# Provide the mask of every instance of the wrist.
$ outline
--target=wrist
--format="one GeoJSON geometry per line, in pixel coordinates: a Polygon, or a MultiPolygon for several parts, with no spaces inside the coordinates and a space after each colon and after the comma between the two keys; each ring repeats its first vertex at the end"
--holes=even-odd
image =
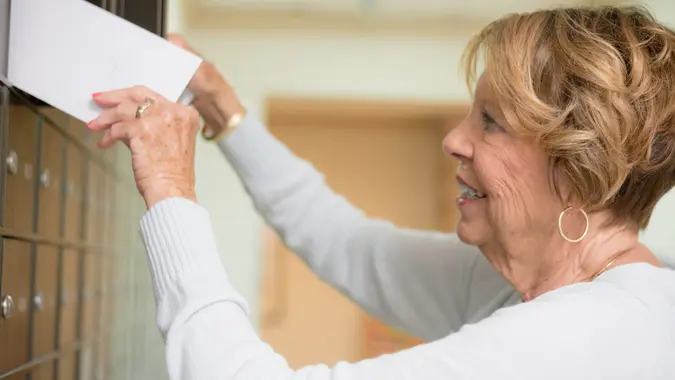
{"type": "Polygon", "coordinates": [[[233,117],[244,113],[245,111],[244,107],[239,100],[233,88],[228,83],[223,86],[218,86],[218,90],[213,93],[211,98],[214,107],[220,115],[224,124],[218,126],[227,126],[227,122],[233,117]]]}
{"type": "Polygon", "coordinates": [[[164,200],[172,198],[182,198],[197,202],[196,193],[194,189],[195,188],[175,186],[169,186],[165,187],[152,189],[143,192],[143,196],[148,210],[152,208],[156,204],[164,200]]]}
{"type": "Polygon", "coordinates": [[[202,110],[208,110],[200,112],[204,120],[204,125],[202,131],[202,136],[208,141],[216,141],[221,139],[235,129],[242,121],[246,113],[245,109],[229,86],[224,86],[221,90],[213,94],[209,100],[210,104],[206,105],[201,105],[202,110]]]}

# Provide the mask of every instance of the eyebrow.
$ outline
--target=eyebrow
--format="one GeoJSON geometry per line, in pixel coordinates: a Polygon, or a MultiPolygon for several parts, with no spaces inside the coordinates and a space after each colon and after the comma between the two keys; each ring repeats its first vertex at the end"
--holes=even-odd
{"type": "Polygon", "coordinates": [[[506,117],[499,106],[497,104],[490,101],[485,101],[483,98],[481,108],[491,116],[502,128],[506,128],[510,126],[506,117]]]}
{"type": "Polygon", "coordinates": [[[474,95],[474,100],[475,100],[483,104],[495,107],[496,105],[492,99],[484,94],[479,94],[481,95],[475,94],[474,95]]]}

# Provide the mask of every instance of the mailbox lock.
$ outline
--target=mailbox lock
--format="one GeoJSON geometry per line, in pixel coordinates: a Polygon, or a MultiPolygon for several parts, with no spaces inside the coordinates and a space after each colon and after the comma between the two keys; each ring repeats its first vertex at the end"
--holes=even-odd
{"type": "Polygon", "coordinates": [[[50,173],[49,169],[46,169],[41,173],[40,178],[40,182],[41,184],[44,188],[48,188],[50,185],[50,173]]]}
{"type": "Polygon", "coordinates": [[[14,303],[12,297],[9,295],[5,295],[0,303],[0,310],[3,319],[8,319],[12,316],[14,309],[14,303]]]}
{"type": "Polygon", "coordinates": [[[15,151],[11,150],[10,150],[6,158],[7,171],[12,175],[16,175],[18,173],[19,165],[19,160],[18,155],[15,151]]]}
{"type": "Polygon", "coordinates": [[[33,301],[34,306],[38,311],[43,310],[44,306],[44,296],[42,292],[39,292],[33,296],[33,301]]]}

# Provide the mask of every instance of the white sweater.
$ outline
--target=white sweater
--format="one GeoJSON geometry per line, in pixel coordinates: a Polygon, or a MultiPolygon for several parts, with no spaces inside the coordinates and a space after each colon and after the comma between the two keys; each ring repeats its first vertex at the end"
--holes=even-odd
{"type": "Polygon", "coordinates": [[[259,211],[283,238],[321,277],[380,318],[432,342],[398,353],[356,363],[341,363],[332,368],[319,364],[293,371],[284,359],[257,336],[249,321],[246,301],[231,287],[217,251],[208,213],[192,201],[174,198],[158,203],[141,219],[141,232],[148,252],[158,309],[157,321],[165,340],[169,374],[171,380],[407,380],[430,379],[457,380],[675,380],[675,272],[642,264],[625,265],[607,271],[591,283],[574,284],[545,294],[530,302],[520,304],[518,295],[491,267],[476,248],[464,245],[452,235],[400,229],[388,223],[365,218],[362,213],[329,189],[312,166],[294,156],[251,116],[220,146],[244,182],[259,211]]]}

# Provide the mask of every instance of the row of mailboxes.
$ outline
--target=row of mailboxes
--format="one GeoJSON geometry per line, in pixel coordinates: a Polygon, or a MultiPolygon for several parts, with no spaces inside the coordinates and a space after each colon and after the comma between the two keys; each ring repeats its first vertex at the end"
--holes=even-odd
{"type": "Polygon", "coordinates": [[[153,304],[148,283],[139,285],[130,274],[143,258],[137,232],[138,218],[143,206],[129,174],[130,168],[117,162],[118,149],[102,151],[95,147],[101,135],[88,132],[82,123],[51,107],[30,105],[20,94],[12,94],[12,101],[7,101],[8,88],[0,87],[6,101],[0,105],[0,152],[6,158],[0,165],[0,321],[0,379],[41,379],[58,380],[124,378],[125,373],[115,373],[134,364],[131,355],[142,346],[138,339],[157,331],[152,324],[153,304]]]}
{"type": "MultiPolygon", "coordinates": [[[[96,215],[110,210],[114,201],[115,173],[105,172],[116,163],[109,161],[115,158],[113,154],[107,154],[107,161],[98,150],[87,150],[86,141],[79,141],[64,133],[65,128],[58,125],[29,107],[12,105],[8,108],[11,122],[7,128],[6,177],[4,209],[2,227],[22,233],[37,233],[44,238],[63,238],[74,244],[83,240],[92,243],[99,241],[97,226],[82,223],[82,209],[96,215]],[[61,221],[61,207],[65,208],[65,221],[61,221]]],[[[70,130],[87,130],[81,123],[72,123],[70,130]]],[[[105,150],[112,153],[116,150],[105,150]]]]}
{"type": "MultiPolygon", "coordinates": [[[[17,91],[8,89],[0,84],[0,380],[104,380],[157,378],[154,368],[163,367],[157,358],[162,357],[161,340],[154,324],[154,305],[147,267],[137,232],[138,221],[144,206],[129,175],[129,162],[120,160],[125,149],[97,150],[96,145],[102,134],[89,132],[82,122],[17,91]]],[[[163,35],[167,0],[86,0],[159,35],[163,35]]]]}

